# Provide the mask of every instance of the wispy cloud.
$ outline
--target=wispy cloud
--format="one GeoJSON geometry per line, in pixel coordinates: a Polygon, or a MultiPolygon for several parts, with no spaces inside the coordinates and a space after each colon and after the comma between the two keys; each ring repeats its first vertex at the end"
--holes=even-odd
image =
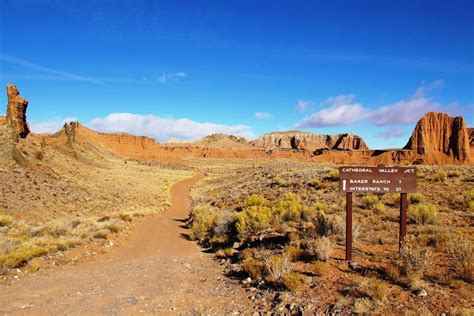
{"type": "Polygon", "coordinates": [[[346,125],[366,119],[378,126],[409,124],[414,123],[420,119],[426,112],[433,111],[444,111],[451,112],[457,107],[453,104],[447,105],[442,105],[429,99],[425,94],[432,90],[443,86],[443,81],[438,80],[431,83],[424,83],[418,87],[413,95],[407,99],[373,109],[366,108],[359,103],[355,102],[355,95],[351,94],[332,97],[321,103],[325,108],[305,118],[297,124],[297,127],[321,127],[346,125]]]}
{"type": "Polygon", "coordinates": [[[307,100],[301,100],[303,99],[299,100],[296,106],[296,110],[298,113],[302,113],[306,111],[309,106],[313,105],[313,103],[311,101],[307,100]]]}
{"type": "Polygon", "coordinates": [[[112,113],[105,117],[93,119],[88,125],[92,128],[104,132],[125,132],[137,135],[144,135],[163,141],[170,139],[189,141],[195,140],[214,133],[220,133],[236,135],[252,139],[255,135],[250,126],[244,125],[229,125],[195,121],[185,118],[176,119],[172,118],[165,118],[153,115],[143,115],[128,113],[112,113]]]}
{"type": "Polygon", "coordinates": [[[266,112],[255,112],[255,115],[254,113],[255,118],[260,119],[272,119],[274,117],[273,114],[266,112]]]}
{"type": "Polygon", "coordinates": [[[188,76],[187,73],[183,72],[178,72],[174,73],[162,73],[158,75],[155,76],[155,78],[157,78],[159,82],[164,83],[168,83],[169,81],[183,79],[181,78],[185,78],[188,76]]]}
{"type": "Polygon", "coordinates": [[[20,66],[46,74],[55,75],[61,78],[66,79],[87,82],[100,85],[104,84],[96,80],[71,73],[46,67],[38,64],[36,64],[26,60],[12,56],[4,54],[0,54],[0,60],[8,63],[13,64],[20,66]]]}

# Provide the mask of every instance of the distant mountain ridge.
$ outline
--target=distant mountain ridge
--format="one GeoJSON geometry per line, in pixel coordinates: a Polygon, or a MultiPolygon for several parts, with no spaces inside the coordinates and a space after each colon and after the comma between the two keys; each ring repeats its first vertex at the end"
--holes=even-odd
{"type": "Polygon", "coordinates": [[[20,147],[28,144],[31,137],[42,146],[52,146],[66,153],[71,153],[76,157],[84,150],[93,152],[106,150],[116,156],[146,161],[169,162],[182,162],[188,158],[283,158],[317,162],[328,162],[349,164],[384,165],[419,163],[430,164],[474,164],[474,129],[466,126],[465,120],[461,117],[451,117],[444,113],[429,112],[419,120],[406,146],[402,149],[371,150],[361,137],[353,133],[343,133],[332,135],[295,131],[273,132],[265,134],[253,141],[248,141],[243,137],[221,134],[212,134],[194,142],[184,142],[160,144],[155,139],[144,136],[136,136],[125,133],[103,133],[94,131],[77,122],[67,123],[61,130],[54,134],[38,134],[28,135],[29,131],[26,119],[26,108],[29,102],[20,96],[15,86],[9,85],[7,117],[0,117],[0,160],[8,164],[13,156],[16,162],[31,159],[31,157],[22,157],[20,147]]]}

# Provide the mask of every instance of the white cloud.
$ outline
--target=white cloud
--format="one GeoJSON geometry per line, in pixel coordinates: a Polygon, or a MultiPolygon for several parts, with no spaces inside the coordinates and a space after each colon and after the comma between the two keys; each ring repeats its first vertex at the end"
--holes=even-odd
{"type": "Polygon", "coordinates": [[[66,123],[74,121],[77,121],[77,118],[73,117],[66,117],[68,118],[46,121],[42,122],[30,123],[30,127],[33,133],[54,133],[60,130],[64,125],[66,123]]]}
{"type": "Polygon", "coordinates": [[[298,113],[303,113],[307,108],[313,104],[311,101],[307,100],[299,100],[297,104],[296,109],[298,113]]]}
{"type": "Polygon", "coordinates": [[[163,83],[167,83],[172,80],[178,80],[181,78],[185,78],[188,76],[187,73],[183,72],[178,72],[174,73],[162,73],[159,75],[154,76],[157,78],[159,82],[163,83]]]}
{"type": "Polygon", "coordinates": [[[347,125],[359,120],[364,119],[369,112],[358,103],[352,103],[356,95],[350,94],[348,95],[341,95],[330,98],[321,104],[331,105],[329,107],[321,110],[305,118],[297,124],[297,127],[323,127],[343,125],[347,125]]]}
{"type": "Polygon", "coordinates": [[[256,117],[254,118],[261,119],[272,119],[273,117],[274,116],[270,113],[266,112],[255,112],[254,116],[256,117]]]}
{"type": "Polygon", "coordinates": [[[420,85],[412,96],[405,100],[403,100],[374,109],[367,108],[358,103],[354,102],[355,98],[355,94],[342,95],[331,97],[320,104],[327,107],[305,118],[297,124],[297,127],[320,127],[344,125],[363,120],[368,119],[378,126],[409,124],[416,123],[426,112],[433,111],[440,111],[451,112],[454,105],[442,105],[432,101],[425,96],[427,92],[443,86],[444,82],[440,80],[429,83],[420,85]]]}
{"type": "Polygon", "coordinates": [[[90,127],[101,132],[125,132],[136,135],[143,135],[151,137],[161,141],[172,139],[188,141],[195,140],[214,133],[222,133],[245,137],[251,139],[255,137],[254,133],[248,125],[228,125],[194,121],[186,118],[177,119],[169,118],[165,118],[153,115],[143,115],[128,113],[113,113],[103,118],[97,118],[91,121],[90,127]]]}

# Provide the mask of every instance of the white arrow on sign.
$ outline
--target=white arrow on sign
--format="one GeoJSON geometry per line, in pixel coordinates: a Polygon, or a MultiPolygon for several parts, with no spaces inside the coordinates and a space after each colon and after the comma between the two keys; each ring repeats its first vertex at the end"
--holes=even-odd
{"type": "Polygon", "coordinates": [[[346,189],[346,182],[348,181],[344,180],[342,182],[342,190],[345,191],[346,189]]]}

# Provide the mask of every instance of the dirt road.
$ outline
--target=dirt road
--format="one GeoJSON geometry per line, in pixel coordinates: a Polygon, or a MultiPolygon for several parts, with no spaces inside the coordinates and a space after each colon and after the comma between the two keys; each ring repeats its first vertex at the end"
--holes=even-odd
{"type": "Polygon", "coordinates": [[[194,242],[186,240],[183,236],[185,229],[181,227],[188,214],[190,187],[199,179],[199,175],[175,184],[171,191],[172,197],[172,205],[162,214],[147,218],[137,226],[128,242],[107,254],[97,256],[95,260],[81,263],[75,266],[67,265],[29,275],[10,285],[0,286],[0,313],[27,314],[131,314],[139,313],[174,314],[227,314],[235,312],[252,312],[252,304],[245,292],[236,282],[227,280],[222,274],[222,269],[211,254],[203,253],[194,242]]]}

